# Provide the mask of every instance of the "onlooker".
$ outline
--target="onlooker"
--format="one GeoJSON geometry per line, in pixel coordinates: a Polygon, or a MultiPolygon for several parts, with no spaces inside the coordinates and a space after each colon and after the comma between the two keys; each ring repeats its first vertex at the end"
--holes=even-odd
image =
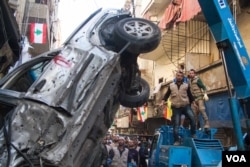
{"type": "Polygon", "coordinates": [[[118,141],[118,146],[113,148],[114,154],[114,156],[111,164],[110,167],[127,167],[128,157],[128,150],[129,149],[125,148],[125,139],[122,137],[120,137],[118,141]]]}
{"type": "Polygon", "coordinates": [[[125,141],[125,147],[128,148],[128,144],[130,140],[131,139],[127,136],[124,137],[125,141]]]}
{"type": "Polygon", "coordinates": [[[170,96],[172,110],[173,112],[172,118],[173,122],[174,145],[180,145],[179,137],[178,135],[178,131],[180,123],[180,120],[181,114],[185,114],[190,120],[191,128],[191,133],[192,137],[196,137],[195,134],[195,120],[193,111],[191,110],[190,103],[194,103],[194,99],[190,90],[190,88],[188,84],[183,82],[183,77],[184,75],[182,71],[177,71],[176,74],[176,82],[174,82],[170,84],[166,93],[163,99],[162,98],[161,106],[165,104],[165,102],[170,96]]]}
{"type": "Polygon", "coordinates": [[[95,162],[90,166],[93,167],[109,167],[107,166],[108,152],[105,146],[104,142],[100,142],[100,145],[99,143],[97,150],[98,148],[100,152],[97,154],[93,162],[95,162]]]}
{"type": "Polygon", "coordinates": [[[113,148],[114,148],[118,146],[119,136],[118,135],[114,135],[112,138],[112,143],[109,145],[113,148]]]}
{"type": "Polygon", "coordinates": [[[107,144],[111,145],[110,144],[112,143],[112,139],[110,134],[107,134],[106,136],[107,144]]]}
{"type": "Polygon", "coordinates": [[[107,161],[108,159],[108,151],[104,142],[103,144],[102,142],[101,147],[102,152],[101,155],[101,163],[100,167],[108,167],[107,161]]]}
{"type": "Polygon", "coordinates": [[[146,159],[147,159],[149,154],[148,150],[148,146],[147,142],[143,142],[142,141],[141,146],[139,150],[139,167],[147,167],[147,164],[146,159]]]}
{"type": "Polygon", "coordinates": [[[138,141],[137,137],[136,139],[134,139],[135,148],[139,153],[140,145],[140,141],[138,141]]]}
{"type": "Polygon", "coordinates": [[[105,145],[107,152],[108,155],[106,161],[106,165],[103,166],[105,167],[109,167],[112,162],[112,160],[114,156],[114,152],[112,146],[108,143],[110,143],[110,140],[106,140],[109,138],[104,138],[103,141],[104,146],[105,145]]]}
{"type": "Polygon", "coordinates": [[[208,128],[210,127],[208,117],[205,110],[206,109],[205,107],[204,100],[208,100],[208,98],[206,92],[206,87],[203,83],[201,79],[197,76],[195,71],[196,70],[192,69],[189,71],[190,83],[191,92],[195,99],[195,106],[192,105],[192,108],[194,112],[195,116],[196,124],[196,128],[198,128],[199,113],[201,113],[204,121],[204,128],[208,128]]]}
{"type": "Polygon", "coordinates": [[[128,143],[128,150],[129,148],[128,157],[128,167],[136,167],[138,166],[139,156],[138,152],[135,147],[135,145],[133,140],[130,140],[128,143]]]}

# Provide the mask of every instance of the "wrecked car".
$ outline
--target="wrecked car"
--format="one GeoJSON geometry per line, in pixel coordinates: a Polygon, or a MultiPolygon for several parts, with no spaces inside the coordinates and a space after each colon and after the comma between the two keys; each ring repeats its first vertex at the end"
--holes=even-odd
{"type": "Polygon", "coordinates": [[[160,41],[161,35],[160,29],[153,23],[144,19],[132,17],[130,12],[122,10],[112,9],[99,9],[87,18],[70,36],[66,41],[61,48],[41,54],[14,69],[0,80],[0,129],[0,166],[6,167],[36,166],[85,167],[94,164],[95,155],[98,154],[98,144],[112,123],[116,112],[120,104],[127,107],[137,107],[142,105],[147,101],[149,94],[149,86],[147,82],[141,78],[137,60],[138,54],[149,52],[155,49],[158,45],[160,41]]]}

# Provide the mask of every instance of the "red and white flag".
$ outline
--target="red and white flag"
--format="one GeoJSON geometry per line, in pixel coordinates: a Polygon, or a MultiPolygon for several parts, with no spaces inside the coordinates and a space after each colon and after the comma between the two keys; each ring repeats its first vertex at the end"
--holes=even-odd
{"type": "Polygon", "coordinates": [[[31,23],[30,26],[30,42],[32,43],[36,43],[45,44],[46,42],[47,26],[46,24],[36,23],[31,23]]]}
{"type": "Polygon", "coordinates": [[[147,106],[140,106],[142,107],[138,107],[137,110],[137,117],[138,121],[142,122],[146,122],[145,121],[147,118],[147,106]]]}

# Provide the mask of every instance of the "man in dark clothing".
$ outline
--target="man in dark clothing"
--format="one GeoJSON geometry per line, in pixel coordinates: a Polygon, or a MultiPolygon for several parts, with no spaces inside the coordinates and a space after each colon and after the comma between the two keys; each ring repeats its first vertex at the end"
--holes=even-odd
{"type": "Polygon", "coordinates": [[[147,164],[146,159],[147,159],[149,154],[148,149],[148,144],[146,142],[142,142],[141,145],[140,149],[139,150],[139,167],[147,167],[147,164]]]}
{"type": "Polygon", "coordinates": [[[135,147],[135,145],[133,140],[130,140],[128,143],[128,150],[129,148],[128,157],[128,167],[136,167],[138,166],[139,156],[138,152],[135,147]]]}
{"type": "Polygon", "coordinates": [[[194,97],[193,97],[188,84],[183,82],[183,77],[184,75],[182,71],[177,71],[176,74],[176,82],[171,83],[168,88],[168,89],[163,99],[162,98],[161,106],[165,105],[165,103],[170,96],[172,110],[173,112],[172,118],[173,124],[174,144],[175,145],[180,145],[180,143],[178,135],[178,131],[180,123],[180,120],[181,114],[185,114],[190,120],[191,128],[191,133],[192,137],[196,137],[195,134],[195,121],[194,114],[191,108],[190,104],[193,103],[195,106],[194,101],[194,97]]]}
{"type": "Polygon", "coordinates": [[[107,151],[108,155],[108,157],[106,158],[106,162],[105,166],[103,162],[103,167],[109,167],[112,162],[112,160],[114,156],[114,152],[112,146],[109,145],[111,144],[107,143],[111,141],[106,140],[110,138],[104,138],[102,142],[102,143],[105,147],[107,151]]]}
{"type": "Polygon", "coordinates": [[[92,165],[90,166],[93,167],[107,167],[107,164],[108,152],[104,143],[103,144],[102,142],[98,144],[98,148],[96,148],[100,151],[99,152],[96,156],[94,160],[92,165]]]}

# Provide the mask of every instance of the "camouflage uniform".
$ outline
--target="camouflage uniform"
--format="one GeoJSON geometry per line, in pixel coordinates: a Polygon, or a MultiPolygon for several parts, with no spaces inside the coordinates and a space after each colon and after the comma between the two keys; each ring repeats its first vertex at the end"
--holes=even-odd
{"type": "Polygon", "coordinates": [[[205,109],[204,98],[203,100],[204,94],[202,93],[206,91],[206,88],[199,77],[197,76],[193,77],[195,78],[190,79],[190,86],[192,94],[193,95],[195,99],[195,103],[197,107],[196,108],[193,104],[192,106],[192,110],[194,111],[196,123],[196,128],[198,125],[198,119],[199,113],[201,113],[204,120],[204,128],[208,128],[210,127],[209,124],[208,117],[205,110],[206,108],[205,109]]]}

